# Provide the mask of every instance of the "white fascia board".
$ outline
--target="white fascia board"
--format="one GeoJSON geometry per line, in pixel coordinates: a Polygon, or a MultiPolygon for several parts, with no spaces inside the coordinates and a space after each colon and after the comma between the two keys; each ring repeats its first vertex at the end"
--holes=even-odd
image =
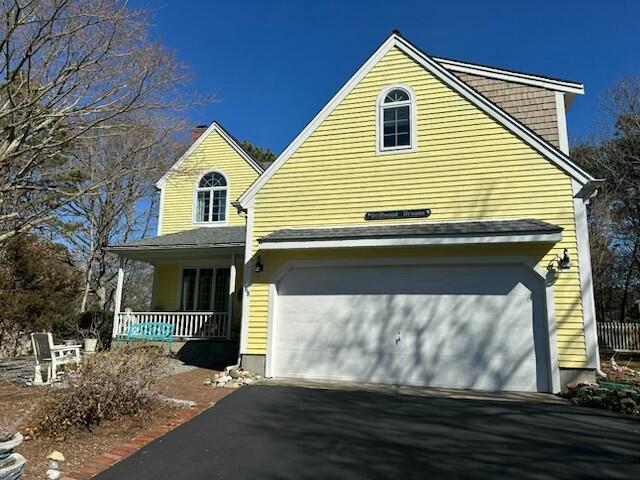
{"type": "Polygon", "coordinates": [[[558,243],[563,236],[559,233],[537,234],[533,233],[529,234],[482,236],[433,237],[383,238],[354,239],[338,240],[318,240],[296,241],[264,241],[260,243],[260,250],[279,250],[325,248],[354,248],[435,245],[495,244],[506,243],[558,243]]]}
{"type": "Polygon", "coordinates": [[[445,68],[395,33],[393,33],[369,58],[344,85],[315,117],[298,135],[263,174],[237,199],[244,208],[251,205],[256,194],[306,140],[386,53],[394,47],[398,48],[432,74],[501,124],[581,184],[585,185],[594,180],[592,176],[582,169],[556,147],[547,142],[521,123],[463,82],[445,68]]]}
{"type": "Polygon", "coordinates": [[[520,72],[516,72],[498,68],[454,60],[436,57],[431,58],[450,71],[465,73],[517,83],[529,85],[547,89],[555,91],[582,95],[585,93],[583,84],[577,82],[573,82],[520,72]]]}
{"type": "Polygon", "coordinates": [[[205,131],[172,166],[158,181],[155,186],[160,189],[161,189],[169,177],[178,170],[181,165],[206,139],[210,135],[214,132],[216,132],[244,159],[260,176],[265,170],[252,158],[247,153],[215,120],[205,131]]]}

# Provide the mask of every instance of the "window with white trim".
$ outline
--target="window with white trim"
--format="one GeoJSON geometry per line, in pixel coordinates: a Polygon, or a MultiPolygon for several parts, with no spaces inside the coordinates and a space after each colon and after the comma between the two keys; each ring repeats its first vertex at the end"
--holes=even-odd
{"type": "Polygon", "coordinates": [[[219,172],[215,171],[207,173],[201,177],[196,189],[195,209],[194,218],[195,222],[200,223],[207,223],[226,222],[228,186],[225,176],[219,172]]]}
{"type": "Polygon", "coordinates": [[[181,300],[181,310],[186,311],[205,311],[224,312],[228,311],[230,278],[230,268],[226,267],[220,267],[216,268],[184,268],[182,277],[181,300]]]}
{"type": "Polygon", "coordinates": [[[415,124],[414,120],[415,110],[415,105],[413,95],[408,89],[400,87],[393,87],[382,93],[379,99],[378,126],[378,150],[382,152],[387,151],[395,151],[410,150],[415,148],[415,124]]]}

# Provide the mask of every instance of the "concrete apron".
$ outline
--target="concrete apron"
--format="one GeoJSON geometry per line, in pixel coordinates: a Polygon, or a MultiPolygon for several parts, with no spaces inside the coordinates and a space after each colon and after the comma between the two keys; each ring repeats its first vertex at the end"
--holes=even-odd
{"type": "Polygon", "coordinates": [[[331,390],[354,391],[365,391],[376,393],[422,397],[461,399],[482,400],[555,404],[569,404],[568,400],[549,393],[521,392],[496,392],[428,387],[422,387],[376,384],[360,383],[337,381],[328,381],[282,378],[263,379],[256,383],[260,385],[285,386],[331,390]]]}

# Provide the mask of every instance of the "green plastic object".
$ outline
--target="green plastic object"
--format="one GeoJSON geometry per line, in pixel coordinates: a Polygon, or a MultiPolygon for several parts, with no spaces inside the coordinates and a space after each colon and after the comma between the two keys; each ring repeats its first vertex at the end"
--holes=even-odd
{"type": "Polygon", "coordinates": [[[601,381],[597,383],[599,384],[599,386],[610,389],[615,390],[633,390],[639,387],[629,384],[615,383],[611,382],[601,381]]]}

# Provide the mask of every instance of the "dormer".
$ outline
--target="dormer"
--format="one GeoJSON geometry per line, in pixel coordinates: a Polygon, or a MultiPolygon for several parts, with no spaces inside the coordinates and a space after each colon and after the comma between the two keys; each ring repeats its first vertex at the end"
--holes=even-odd
{"type": "Polygon", "coordinates": [[[244,220],[231,207],[231,203],[239,197],[256,179],[263,171],[262,166],[242,147],[240,143],[217,122],[213,122],[209,127],[197,126],[192,135],[193,144],[185,153],[157,183],[157,187],[160,191],[160,200],[158,226],[158,234],[168,234],[200,227],[208,227],[244,225],[244,220]]]}

